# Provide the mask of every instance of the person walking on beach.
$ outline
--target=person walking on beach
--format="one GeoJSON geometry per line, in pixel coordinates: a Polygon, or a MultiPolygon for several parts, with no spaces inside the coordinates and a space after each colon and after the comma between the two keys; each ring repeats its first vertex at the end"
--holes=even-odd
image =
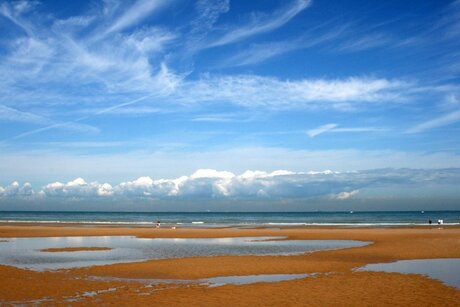
{"type": "Polygon", "coordinates": [[[161,224],[160,220],[158,220],[156,224],[156,228],[160,228],[161,224]]]}

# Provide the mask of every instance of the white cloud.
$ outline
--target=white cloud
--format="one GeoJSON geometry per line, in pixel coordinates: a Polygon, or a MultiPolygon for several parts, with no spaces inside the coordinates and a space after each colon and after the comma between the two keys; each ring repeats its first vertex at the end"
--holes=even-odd
{"type": "MultiPolygon", "coordinates": [[[[65,116],[65,120],[51,120],[46,126],[21,133],[10,139],[17,139],[55,129],[71,129],[75,131],[98,132],[97,128],[81,123],[94,115],[120,113],[126,112],[130,114],[141,113],[145,105],[136,109],[136,104],[145,103],[154,112],[169,109],[179,110],[178,104],[187,106],[197,104],[226,103],[248,108],[266,108],[271,110],[314,109],[322,108],[339,110],[373,104],[397,103],[405,99],[414,85],[400,80],[359,76],[335,79],[319,78],[284,80],[275,77],[252,75],[204,75],[199,79],[187,78],[191,73],[171,69],[183,65],[176,65],[178,45],[183,45],[189,38],[202,45],[208,34],[216,34],[214,27],[219,17],[230,9],[228,1],[196,2],[196,15],[190,32],[153,24],[150,20],[140,28],[134,26],[169,2],[138,0],[129,5],[124,2],[111,2],[103,7],[94,6],[82,14],[61,19],[47,15],[48,21],[45,25],[42,13],[38,10],[31,14],[23,14],[31,9],[16,8],[11,4],[2,4],[0,13],[14,19],[15,24],[27,30],[27,34],[12,38],[0,59],[0,89],[2,101],[15,102],[0,108],[0,117],[8,111],[10,117],[18,120],[41,121],[39,117],[18,110],[30,110],[30,106],[38,106],[50,114],[65,116]],[[81,114],[78,110],[91,108],[98,110],[92,115],[72,120],[71,113],[81,114]],[[18,111],[13,115],[11,104],[18,111]]],[[[311,1],[296,0],[281,9],[266,15],[254,14],[252,21],[232,29],[224,29],[223,34],[214,44],[226,44],[281,27],[309,6],[311,1]]],[[[235,57],[235,61],[253,63],[292,49],[308,47],[336,38],[341,29],[326,30],[322,25],[316,38],[311,30],[301,38],[266,44],[254,45],[235,57]]],[[[213,117],[196,117],[202,121],[229,121],[213,117]]]]}
{"type": "Polygon", "coordinates": [[[332,199],[336,200],[340,200],[340,201],[349,199],[353,197],[359,193],[359,190],[354,190],[349,192],[345,191],[341,192],[337,194],[332,195],[331,198],[332,199]]]}
{"type": "Polygon", "coordinates": [[[460,121],[460,110],[458,110],[447,114],[424,122],[414,126],[407,130],[406,129],[406,133],[412,134],[415,133],[419,133],[427,130],[444,126],[452,124],[460,121]]]}
{"type": "Polygon", "coordinates": [[[311,1],[307,0],[295,0],[292,5],[269,16],[256,16],[253,21],[248,24],[237,27],[222,36],[222,37],[208,45],[208,47],[212,47],[224,45],[245,39],[252,36],[271,31],[280,27],[285,24],[310,5],[311,1]]]}
{"type": "Polygon", "coordinates": [[[298,49],[302,48],[302,44],[297,41],[287,41],[285,42],[278,42],[261,44],[253,45],[223,61],[223,66],[241,66],[255,64],[260,63],[266,60],[285,53],[298,49]]]}
{"type": "Polygon", "coordinates": [[[371,34],[356,38],[356,37],[352,40],[346,42],[338,46],[338,50],[343,51],[349,52],[353,52],[371,49],[380,47],[389,46],[392,41],[391,38],[381,33],[377,33],[375,34],[371,34]]]}
{"type": "Polygon", "coordinates": [[[43,125],[47,125],[44,127],[38,128],[21,133],[13,137],[12,139],[16,139],[52,129],[61,129],[79,132],[92,133],[98,133],[100,130],[96,127],[90,125],[74,122],[58,122],[39,115],[28,112],[24,112],[7,106],[0,105],[0,121],[4,121],[23,122],[36,124],[43,125]]]}
{"type": "Polygon", "coordinates": [[[447,95],[446,95],[444,103],[443,102],[442,107],[447,108],[445,109],[458,108],[460,105],[460,101],[457,96],[457,95],[451,93],[447,95]]]}
{"type": "Polygon", "coordinates": [[[109,196],[113,194],[113,189],[111,185],[107,183],[100,184],[96,182],[87,183],[83,178],[77,178],[73,180],[66,183],[56,182],[48,184],[41,189],[40,194],[50,197],[59,197],[82,198],[100,196],[104,197],[109,196]]]}
{"type": "Polygon", "coordinates": [[[0,120],[15,121],[33,123],[41,124],[45,123],[49,123],[49,120],[39,115],[33,114],[34,113],[20,111],[16,109],[2,105],[0,105],[0,120]]]}
{"type": "Polygon", "coordinates": [[[235,175],[233,173],[225,171],[219,171],[211,169],[199,169],[189,177],[192,179],[209,178],[217,178],[226,179],[233,178],[235,175]]]}
{"type": "Polygon", "coordinates": [[[342,108],[348,105],[363,103],[372,103],[395,102],[401,100],[408,85],[404,82],[396,80],[361,78],[356,77],[336,80],[320,79],[282,80],[275,78],[252,75],[216,76],[204,75],[200,80],[183,82],[176,92],[171,97],[173,101],[198,104],[213,102],[227,102],[246,107],[263,107],[275,109],[322,108],[342,108]]]}
{"type": "MultiPolygon", "coordinates": [[[[153,26],[150,22],[139,28],[134,26],[168,3],[164,1],[137,0],[130,5],[125,2],[110,2],[101,8],[96,6],[80,15],[61,19],[46,15],[53,25],[49,28],[39,10],[29,15],[23,14],[31,9],[29,5],[16,5],[4,3],[1,7],[0,13],[9,18],[13,18],[17,25],[27,29],[28,34],[7,42],[6,54],[1,56],[0,67],[0,88],[4,101],[15,101],[14,106],[23,105],[72,106],[110,108],[124,100],[130,101],[152,94],[150,101],[191,103],[208,102],[227,102],[243,106],[261,106],[280,109],[311,107],[345,108],[352,103],[399,101],[411,85],[401,81],[376,78],[355,77],[339,79],[310,79],[282,80],[254,75],[210,76],[195,80],[183,80],[190,71],[176,73],[169,67],[177,67],[172,59],[176,59],[177,47],[189,39],[195,40],[193,44],[204,44],[203,39],[212,30],[220,15],[230,10],[228,1],[196,2],[196,9],[190,32],[163,26],[153,26]],[[112,33],[103,38],[96,39],[104,30],[112,33]],[[28,83],[27,89],[20,86],[28,83]]],[[[281,27],[312,4],[307,0],[296,0],[281,9],[266,15],[254,14],[252,21],[232,29],[223,29],[223,35],[214,44],[226,44],[281,27]]],[[[252,45],[231,61],[249,64],[261,61],[280,53],[329,41],[345,30],[336,27],[328,31],[324,25],[309,31],[307,36],[291,40],[252,45]]]]}
{"type": "Polygon", "coordinates": [[[21,186],[19,182],[17,181],[13,181],[12,183],[4,187],[0,186],[0,198],[4,197],[11,198],[20,198],[29,197],[33,196],[34,192],[30,183],[26,182],[21,186]]]}
{"type": "Polygon", "coordinates": [[[307,131],[307,135],[312,138],[324,133],[339,132],[349,133],[364,132],[377,132],[386,131],[385,129],[372,127],[340,127],[339,128],[337,124],[327,124],[309,130],[307,131]]]}
{"type": "Polygon", "coordinates": [[[119,31],[137,24],[140,22],[154,11],[160,8],[167,1],[159,0],[154,1],[150,0],[137,0],[132,6],[125,10],[123,14],[118,17],[113,23],[104,33],[107,34],[119,31]]]}
{"type": "Polygon", "coordinates": [[[102,196],[109,196],[113,194],[113,189],[111,185],[107,183],[106,183],[99,185],[97,189],[97,195],[102,196]]]}
{"type": "Polygon", "coordinates": [[[180,199],[198,200],[205,199],[295,199],[310,198],[341,201],[353,198],[362,190],[391,187],[411,186],[456,185],[460,179],[460,169],[437,169],[433,170],[413,169],[388,169],[345,172],[324,171],[296,172],[280,170],[270,172],[249,170],[237,175],[227,171],[221,171],[210,169],[201,169],[188,176],[182,176],[170,179],[153,179],[147,176],[140,177],[132,181],[127,181],[114,186],[108,183],[87,182],[82,178],[77,178],[66,183],[57,182],[49,183],[36,193],[28,182],[22,186],[16,181],[5,187],[0,187],[0,197],[5,198],[44,197],[76,200],[81,199],[180,199]]]}
{"type": "Polygon", "coordinates": [[[195,10],[196,14],[195,18],[191,21],[190,26],[190,32],[187,37],[187,41],[185,44],[185,48],[187,53],[192,53],[196,51],[202,47],[208,33],[213,29],[214,25],[218,20],[221,14],[227,13],[230,7],[229,4],[229,0],[200,0],[195,2],[195,10]]]}
{"type": "Polygon", "coordinates": [[[242,66],[260,63],[269,59],[288,52],[300,49],[305,49],[330,42],[335,39],[339,38],[350,25],[345,24],[331,30],[324,30],[322,26],[315,27],[310,29],[303,35],[295,39],[262,43],[252,44],[241,51],[223,61],[222,66],[242,66]]]}
{"type": "Polygon", "coordinates": [[[335,128],[330,131],[333,132],[381,132],[386,131],[388,130],[383,128],[369,127],[341,127],[339,128],[335,128]]]}
{"type": "Polygon", "coordinates": [[[248,169],[255,169],[272,171],[277,169],[300,170],[320,170],[331,169],[339,171],[345,171],[393,167],[398,168],[460,168],[460,156],[454,152],[399,151],[391,150],[359,150],[353,149],[331,150],[298,150],[276,147],[250,147],[229,145],[229,148],[218,148],[212,147],[201,150],[188,151],[165,145],[151,151],[140,150],[135,148],[145,148],[151,145],[148,141],[140,139],[137,144],[131,144],[124,146],[129,148],[127,152],[115,152],[92,155],[81,154],[57,147],[50,143],[44,144],[47,149],[37,150],[16,150],[12,151],[7,147],[2,147],[2,153],[0,157],[0,175],[5,180],[14,180],[38,182],[42,184],[55,181],[55,178],[72,178],[77,174],[84,178],[95,178],[104,182],[122,182],[129,178],[137,178],[145,175],[147,170],[153,170],[158,178],[175,178],[187,173],[192,174],[195,170],[203,167],[213,169],[224,169],[236,174],[241,174],[248,169]]]}
{"type": "MultiPolygon", "coordinates": [[[[95,28],[87,21],[96,20],[100,26],[111,22],[112,15],[106,16],[98,12],[91,11],[89,15],[73,16],[72,20],[55,19],[52,28],[43,25],[40,18],[19,16],[15,19],[20,23],[31,23],[34,30],[26,37],[19,37],[8,42],[7,54],[3,55],[0,63],[2,87],[6,101],[12,100],[26,104],[42,102],[47,105],[81,103],[90,101],[91,103],[107,100],[120,93],[133,93],[140,95],[164,90],[164,79],[170,79],[172,73],[162,66],[162,58],[157,56],[176,38],[176,34],[161,27],[147,26],[124,33],[113,34],[103,39],[94,39],[94,34],[100,34],[99,26],[95,28]],[[19,96],[15,88],[26,82],[34,90],[30,92],[22,87],[19,96]],[[78,90],[84,85],[85,91],[78,90]],[[62,87],[66,88],[66,92],[62,92],[62,87]]],[[[111,31],[119,30],[139,21],[136,18],[145,16],[158,6],[158,2],[140,0],[118,20],[114,22],[111,31]]]]}
{"type": "Polygon", "coordinates": [[[316,136],[331,130],[338,126],[337,124],[326,124],[313,129],[308,130],[307,132],[308,136],[312,138],[316,136]]]}
{"type": "MultiPolygon", "coordinates": [[[[56,182],[48,184],[42,188],[42,193],[47,196],[52,197],[65,197],[82,198],[99,196],[102,197],[112,196],[125,197],[157,198],[180,197],[226,197],[269,196],[271,192],[278,194],[284,192],[280,191],[274,191],[279,189],[278,185],[285,181],[279,179],[284,177],[302,175],[302,173],[296,173],[284,170],[279,170],[271,172],[259,171],[246,171],[239,176],[227,171],[219,171],[212,169],[199,169],[189,176],[182,176],[172,179],[159,179],[155,180],[147,176],[140,177],[132,181],[123,182],[114,187],[107,183],[101,184],[96,182],[88,183],[83,178],[78,178],[72,181],[66,183],[56,182]]],[[[318,178],[318,176],[332,174],[328,172],[316,172],[307,176],[318,178]]]]}
{"type": "MultiPolygon", "coordinates": [[[[26,2],[29,4],[19,5],[13,5],[5,2],[0,4],[0,14],[4,16],[29,35],[31,35],[33,32],[30,26],[29,26],[27,22],[20,19],[21,15],[29,10],[33,7],[31,0],[30,2],[26,2]]],[[[25,2],[27,1],[22,1],[25,2]]]]}
{"type": "Polygon", "coordinates": [[[30,14],[22,14],[31,8],[6,3],[0,4],[0,14],[11,20],[26,33],[10,39],[6,43],[5,51],[0,58],[0,89],[4,103],[0,107],[0,119],[28,122],[47,126],[25,131],[9,139],[16,139],[54,129],[63,129],[86,132],[98,132],[98,128],[80,122],[88,117],[69,120],[68,112],[88,105],[104,110],[96,114],[112,111],[138,102],[139,97],[156,98],[170,94],[181,80],[181,76],[176,76],[166,65],[162,56],[165,47],[176,39],[176,34],[162,27],[146,26],[136,30],[131,27],[167,2],[139,0],[127,9],[124,5],[112,3],[102,11],[95,6],[85,14],[71,17],[62,20],[51,16],[44,18],[38,10],[30,14]],[[31,110],[30,106],[44,110],[43,114],[64,114],[66,120],[59,120],[19,110],[31,110]],[[101,39],[101,30],[108,25],[111,35],[101,39]],[[52,26],[43,23],[44,19],[52,21],[52,26]],[[118,33],[129,28],[126,32],[118,33]]]}

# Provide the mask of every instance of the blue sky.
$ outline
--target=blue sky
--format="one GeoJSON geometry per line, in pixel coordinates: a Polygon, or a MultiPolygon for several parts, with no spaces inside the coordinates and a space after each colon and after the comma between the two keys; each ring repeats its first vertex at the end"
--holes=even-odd
{"type": "Polygon", "coordinates": [[[423,199],[423,208],[460,209],[460,194],[454,186],[459,185],[460,149],[460,1],[317,1],[300,0],[278,1],[208,1],[162,0],[108,1],[42,1],[0,2],[0,208],[14,209],[17,204],[29,209],[40,203],[53,203],[52,208],[88,208],[116,208],[127,202],[145,209],[174,209],[186,202],[224,202],[229,210],[244,202],[293,202],[295,210],[333,208],[405,209],[404,203],[415,205],[423,199]],[[368,203],[380,203],[376,208],[368,203]]]}

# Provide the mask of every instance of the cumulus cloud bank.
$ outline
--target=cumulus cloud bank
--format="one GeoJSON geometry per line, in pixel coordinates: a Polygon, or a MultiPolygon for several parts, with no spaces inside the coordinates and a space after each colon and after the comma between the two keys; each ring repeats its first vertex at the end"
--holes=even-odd
{"type": "Polygon", "coordinates": [[[47,196],[67,196],[76,197],[99,196],[109,196],[113,194],[113,189],[111,185],[107,183],[100,184],[96,182],[88,183],[82,178],[75,179],[66,183],[56,182],[48,184],[39,192],[47,196]]]}
{"type": "Polygon", "coordinates": [[[418,169],[388,169],[346,172],[325,171],[295,172],[284,170],[278,170],[270,172],[249,170],[237,175],[228,171],[220,171],[212,169],[200,169],[188,176],[182,176],[171,179],[154,179],[148,176],[143,176],[131,181],[122,182],[114,186],[108,183],[87,182],[81,177],[66,183],[56,182],[50,183],[35,191],[29,183],[21,185],[16,181],[5,187],[0,187],[0,198],[22,198],[27,197],[83,199],[127,199],[232,199],[283,199],[322,198],[334,201],[341,201],[358,197],[358,193],[369,188],[383,188],[396,185],[413,185],[458,184],[460,180],[460,169],[416,170],[418,169]]]}
{"type": "Polygon", "coordinates": [[[31,196],[35,193],[34,192],[30,183],[26,182],[21,186],[19,182],[15,181],[10,184],[4,187],[0,186],[0,198],[3,197],[27,197],[31,196]]]}

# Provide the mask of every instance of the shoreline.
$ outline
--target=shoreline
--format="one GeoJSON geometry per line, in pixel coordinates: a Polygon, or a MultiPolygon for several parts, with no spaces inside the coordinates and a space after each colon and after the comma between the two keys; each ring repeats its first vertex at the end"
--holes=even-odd
{"type": "Polygon", "coordinates": [[[74,305],[95,303],[96,299],[104,303],[117,303],[123,305],[160,303],[168,305],[188,306],[217,305],[221,302],[228,302],[235,306],[260,305],[298,305],[315,298],[314,305],[372,305],[386,297],[386,305],[403,302],[413,305],[434,305],[455,306],[460,300],[460,290],[421,275],[377,272],[354,272],[356,268],[372,263],[382,263],[400,260],[439,258],[460,258],[460,227],[445,226],[394,228],[365,228],[305,227],[276,229],[270,228],[241,229],[237,228],[214,229],[198,228],[156,229],[152,227],[134,227],[78,225],[0,225],[0,238],[27,237],[106,236],[128,235],[143,238],[213,238],[255,236],[283,236],[293,240],[348,240],[371,241],[367,246],[315,252],[298,255],[278,256],[233,256],[199,257],[153,260],[52,271],[38,272],[0,265],[0,282],[5,286],[0,291],[0,303],[15,302],[28,302],[46,297],[53,303],[67,305],[69,297],[79,296],[74,305]],[[243,285],[229,285],[214,287],[192,284],[161,284],[148,287],[144,284],[131,282],[127,279],[197,279],[221,276],[238,276],[268,274],[306,274],[317,273],[315,276],[297,280],[243,285]],[[120,280],[106,281],[90,280],[89,277],[116,277],[120,280]],[[80,296],[87,291],[96,291],[93,296],[80,296]],[[112,288],[116,289],[106,292],[96,292],[112,288]],[[283,292],[283,300],[278,296],[283,292]]]}
{"type": "Polygon", "coordinates": [[[43,252],[57,253],[62,252],[71,252],[90,251],[103,251],[112,250],[112,248],[108,247],[62,247],[60,248],[51,248],[41,249],[38,251],[43,252]]]}
{"type": "Polygon", "coordinates": [[[460,210],[440,211],[411,211],[350,211],[304,212],[106,212],[90,211],[86,212],[50,211],[25,212],[19,211],[0,211],[0,224],[12,225],[21,224],[34,225],[38,224],[61,225],[90,225],[130,227],[149,227],[161,221],[161,226],[183,228],[218,228],[237,227],[241,228],[268,227],[350,227],[354,228],[371,227],[432,227],[437,225],[440,220],[443,226],[460,226],[460,210]],[[431,226],[428,221],[432,221],[431,226]]]}
{"type": "MultiPolygon", "coordinates": [[[[162,223],[160,229],[217,229],[283,229],[378,229],[382,228],[397,229],[406,229],[410,228],[421,229],[452,228],[460,228],[460,223],[447,223],[439,224],[435,223],[431,224],[427,223],[278,223],[244,224],[210,224],[203,223],[197,224],[175,223],[162,223]]],[[[79,228],[93,227],[124,228],[136,228],[147,229],[156,228],[156,222],[85,222],[63,221],[0,221],[0,227],[17,226],[44,227],[74,227],[79,228]]]]}

